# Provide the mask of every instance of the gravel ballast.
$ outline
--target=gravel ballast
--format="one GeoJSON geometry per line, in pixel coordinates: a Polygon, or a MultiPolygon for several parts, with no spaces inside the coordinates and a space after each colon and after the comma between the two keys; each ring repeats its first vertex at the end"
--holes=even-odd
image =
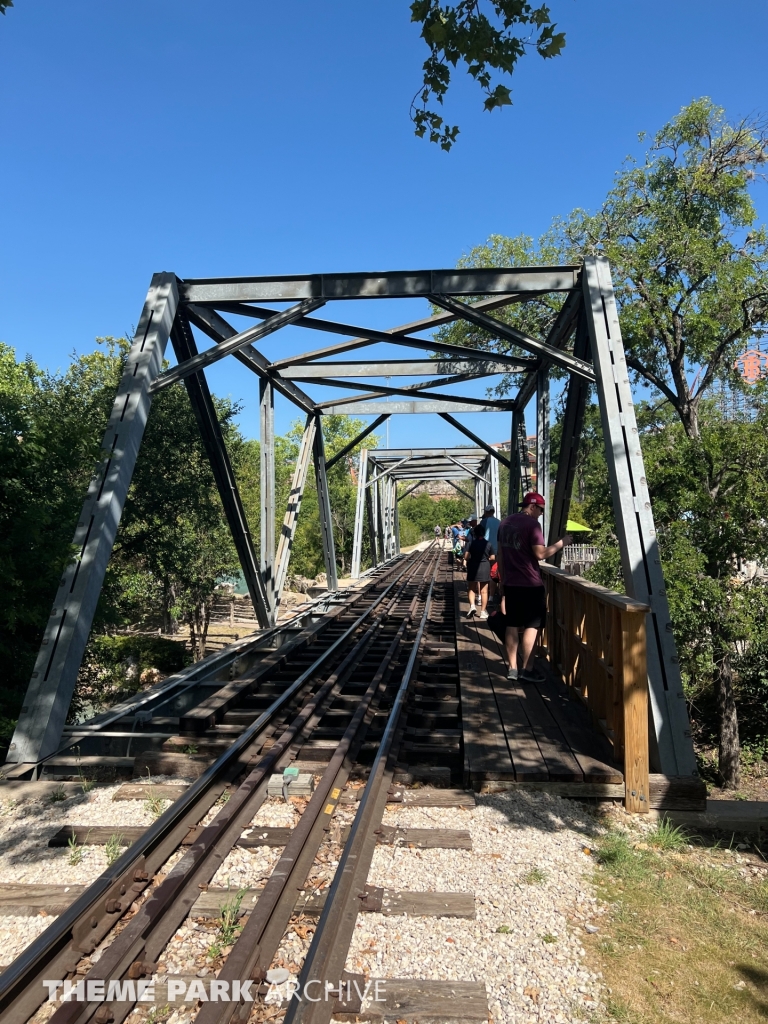
{"type": "MultiPolygon", "coordinates": [[[[600,1008],[600,977],[584,967],[583,935],[600,926],[601,913],[590,879],[595,863],[589,853],[598,824],[580,804],[546,794],[517,791],[478,796],[476,808],[437,808],[389,805],[383,824],[405,827],[469,830],[473,850],[418,849],[399,846],[377,846],[368,882],[392,890],[471,893],[475,899],[476,919],[392,917],[369,913],[359,915],[346,969],[376,978],[472,981],[485,983],[492,1024],[566,1024],[587,1019],[600,1008]]],[[[121,826],[150,824],[154,817],[141,801],[112,802],[115,786],[106,786],[59,801],[3,801],[0,822],[0,882],[88,883],[107,866],[104,847],[83,847],[81,863],[69,864],[69,850],[47,849],[47,840],[64,824],[121,826]]],[[[208,950],[216,940],[217,923],[188,920],[181,926],[160,961],[160,974],[192,973],[202,977],[217,970],[208,950]]],[[[263,884],[281,854],[280,848],[262,847],[232,849],[211,883],[236,889],[263,884]]],[[[51,916],[0,919],[1,962],[7,964],[55,918],[51,916]]],[[[316,921],[303,919],[284,940],[276,961],[298,967],[310,942],[316,921]]],[[[268,800],[255,817],[253,826],[295,826],[304,803],[268,800]]],[[[336,863],[330,854],[313,872],[317,892],[329,885],[336,863]]],[[[180,1024],[195,1015],[191,1007],[174,1010],[168,1024],[180,1024]]],[[[339,824],[352,818],[355,808],[338,808],[339,824]]],[[[173,856],[164,871],[184,853],[173,856]]]]}
{"type": "Polygon", "coordinates": [[[387,809],[384,824],[414,827],[467,829],[472,836],[473,850],[429,850],[377,847],[368,882],[390,889],[467,892],[475,895],[476,920],[393,917],[371,914],[359,915],[346,970],[381,977],[485,982],[493,1022],[509,1024],[560,1024],[588,1017],[599,1005],[600,979],[582,965],[584,924],[599,920],[600,911],[589,881],[594,861],[583,849],[589,846],[596,823],[578,804],[545,794],[526,794],[519,792],[480,796],[475,810],[404,807],[387,809]]]}

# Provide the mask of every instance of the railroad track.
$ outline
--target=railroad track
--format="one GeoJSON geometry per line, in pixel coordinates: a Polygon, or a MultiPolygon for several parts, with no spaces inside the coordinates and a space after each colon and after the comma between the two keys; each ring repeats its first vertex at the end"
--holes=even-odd
{"type": "MultiPolygon", "coordinates": [[[[388,799],[402,799],[394,780],[412,778],[423,761],[440,761],[437,774],[444,783],[462,775],[452,591],[449,559],[434,545],[417,555],[397,560],[321,624],[309,622],[290,643],[263,656],[251,670],[231,678],[178,716],[178,737],[227,738],[227,747],[190,787],[0,975],[0,1018],[13,1024],[46,1018],[55,1024],[120,1023],[146,1003],[139,998],[180,927],[199,906],[217,872],[237,845],[259,845],[269,837],[284,848],[263,887],[249,891],[241,927],[214,962],[215,992],[209,986],[195,1018],[201,1024],[276,1019],[284,1011],[263,1001],[275,995],[273,964],[297,914],[312,917],[311,940],[299,975],[285,995],[284,1021],[320,1024],[340,1014],[361,1014],[366,980],[345,974],[345,964],[358,914],[393,901],[366,883],[376,844],[386,842],[467,846],[468,834],[402,835],[381,825],[388,799]],[[248,830],[280,772],[304,765],[318,780],[293,829],[248,830]],[[317,864],[337,863],[329,886],[312,886],[317,864]],[[40,1009],[58,982],[67,985],[71,999],[40,1009]]],[[[189,989],[192,979],[166,975],[160,1004],[189,989]]],[[[416,894],[392,894],[396,906],[420,905],[416,894]]],[[[447,905],[436,899],[430,914],[447,905]]]]}

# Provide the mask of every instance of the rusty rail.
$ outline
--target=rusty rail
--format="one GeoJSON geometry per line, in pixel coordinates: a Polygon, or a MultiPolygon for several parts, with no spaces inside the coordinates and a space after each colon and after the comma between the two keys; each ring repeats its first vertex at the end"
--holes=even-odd
{"type": "Polygon", "coordinates": [[[615,762],[623,765],[625,781],[625,807],[629,812],[646,813],[649,809],[648,685],[646,655],[646,616],[650,610],[647,605],[543,563],[541,567],[547,591],[546,649],[550,663],[576,697],[584,702],[590,710],[595,726],[603,732],[612,744],[615,762]]]}

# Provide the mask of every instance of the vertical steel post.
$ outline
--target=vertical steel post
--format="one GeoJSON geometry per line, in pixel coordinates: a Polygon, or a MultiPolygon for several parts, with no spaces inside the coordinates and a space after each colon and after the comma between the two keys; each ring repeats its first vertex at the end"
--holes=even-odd
{"type": "Polygon", "coordinates": [[[388,495],[389,515],[390,544],[389,557],[394,557],[397,552],[397,541],[396,537],[397,531],[396,518],[397,506],[397,484],[395,478],[389,477],[389,491],[388,495]]]}
{"type": "Polygon", "coordinates": [[[507,515],[517,512],[520,500],[520,490],[522,471],[519,439],[520,433],[520,425],[525,423],[524,410],[515,408],[512,415],[511,431],[508,503],[507,515]]]}
{"type": "MultiPolygon", "coordinates": [[[[203,371],[184,377],[185,384],[219,493],[244,577],[259,625],[265,627],[270,625],[269,607],[264,581],[261,575],[249,528],[215,408],[203,371]]],[[[197,348],[189,322],[181,315],[177,315],[170,337],[179,363],[197,355],[197,348]]]]}
{"type": "Polygon", "coordinates": [[[500,514],[501,510],[500,505],[499,465],[497,458],[491,457],[489,461],[490,479],[490,502],[494,507],[496,517],[500,518],[500,514]]]}
{"type": "Polygon", "coordinates": [[[586,308],[606,450],[616,526],[621,552],[625,586],[629,595],[651,606],[647,634],[647,660],[650,696],[657,748],[655,755],[661,772],[668,775],[695,775],[697,771],[686,705],[683,691],[651,506],[610,272],[607,260],[600,258],[585,259],[583,278],[586,308]]]}
{"type": "Polygon", "coordinates": [[[62,576],[9,751],[8,761],[33,764],[57,750],[74,688],[141,443],[151,403],[149,388],[161,370],[163,358],[178,304],[178,289],[175,274],[163,273],[153,277],[125,366],[102,444],[103,455],[91,481],[73,538],[74,557],[62,571],[62,576]]]}
{"type": "Polygon", "coordinates": [[[277,614],[286,577],[299,514],[314,446],[314,438],[316,427],[316,414],[309,414],[306,423],[292,480],[287,509],[283,523],[277,551],[275,578],[275,619],[277,614]]]}
{"type": "Polygon", "coordinates": [[[356,506],[354,529],[351,574],[352,578],[356,580],[360,576],[365,509],[368,454],[368,449],[361,449],[359,459],[356,506]]]}
{"type": "MultiPolygon", "coordinates": [[[[564,534],[569,512],[586,404],[589,394],[589,384],[584,378],[571,374],[568,387],[561,440],[548,535],[548,544],[552,544],[564,534]]],[[[574,344],[574,356],[585,360],[590,358],[589,336],[586,324],[586,314],[582,311],[579,316],[574,344]]],[[[560,565],[562,554],[561,550],[550,560],[556,567],[560,565]]]]}
{"type": "Polygon", "coordinates": [[[550,385],[548,367],[543,367],[537,372],[536,385],[536,461],[537,491],[545,497],[545,509],[542,526],[542,531],[545,537],[548,535],[551,510],[550,504],[550,385]]]}
{"type": "Polygon", "coordinates": [[[260,414],[260,567],[264,580],[271,622],[275,621],[276,598],[275,589],[275,516],[276,500],[275,477],[274,392],[272,381],[260,377],[259,382],[260,414]]]}
{"type": "Polygon", "coordinates": [[[387,556],[386,549],[384,531],[384,513],[382,497],[382,480],[378,480],[371,486],[374,492],[373,497],[375,512],[377,543],[379,552],[381,556],[381,561],[386,561],[387,556]]]}
{"type": "Polygon", "coordinates": [[[399,516],[399,501],[397,491],[397,483],[395,482],[393,490],[393,508],[395,541],[394,554],[399,555],[401,550],[400,543],[399,516]]]}
{"type": "MultiPolygon", "coordinates": [[[[378,566],[380,562],[378,543],[378,536],[376,512],[376,503],[374,493],[374,489],[377,485],[368,481],[366,487],[365,496],[370,547],[372,563],[373,566],[378,566]]],[[[376,476],[376,466],[375,461],[371,460],[371,476],[376,476]]]]}
{"type": "Polygon", "coordinates": [[[327,590],[334,591],[338,590],[338,585],[332,516],[326,466],[325,449],[322,428],[322,420],[317,413],[314,443],[314,461],[323,554],[327,581],[327,590]]]}

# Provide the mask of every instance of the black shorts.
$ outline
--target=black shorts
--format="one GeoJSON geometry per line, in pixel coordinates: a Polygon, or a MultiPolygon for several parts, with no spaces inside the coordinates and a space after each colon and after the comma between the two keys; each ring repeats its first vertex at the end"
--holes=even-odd
{"type": "Polygon", "coordinates": [[[539,586],[504,586],[506,621],[506,627],[541,629],[544,625],[546,617],[546,594],[544,585],[539,586]]]}

